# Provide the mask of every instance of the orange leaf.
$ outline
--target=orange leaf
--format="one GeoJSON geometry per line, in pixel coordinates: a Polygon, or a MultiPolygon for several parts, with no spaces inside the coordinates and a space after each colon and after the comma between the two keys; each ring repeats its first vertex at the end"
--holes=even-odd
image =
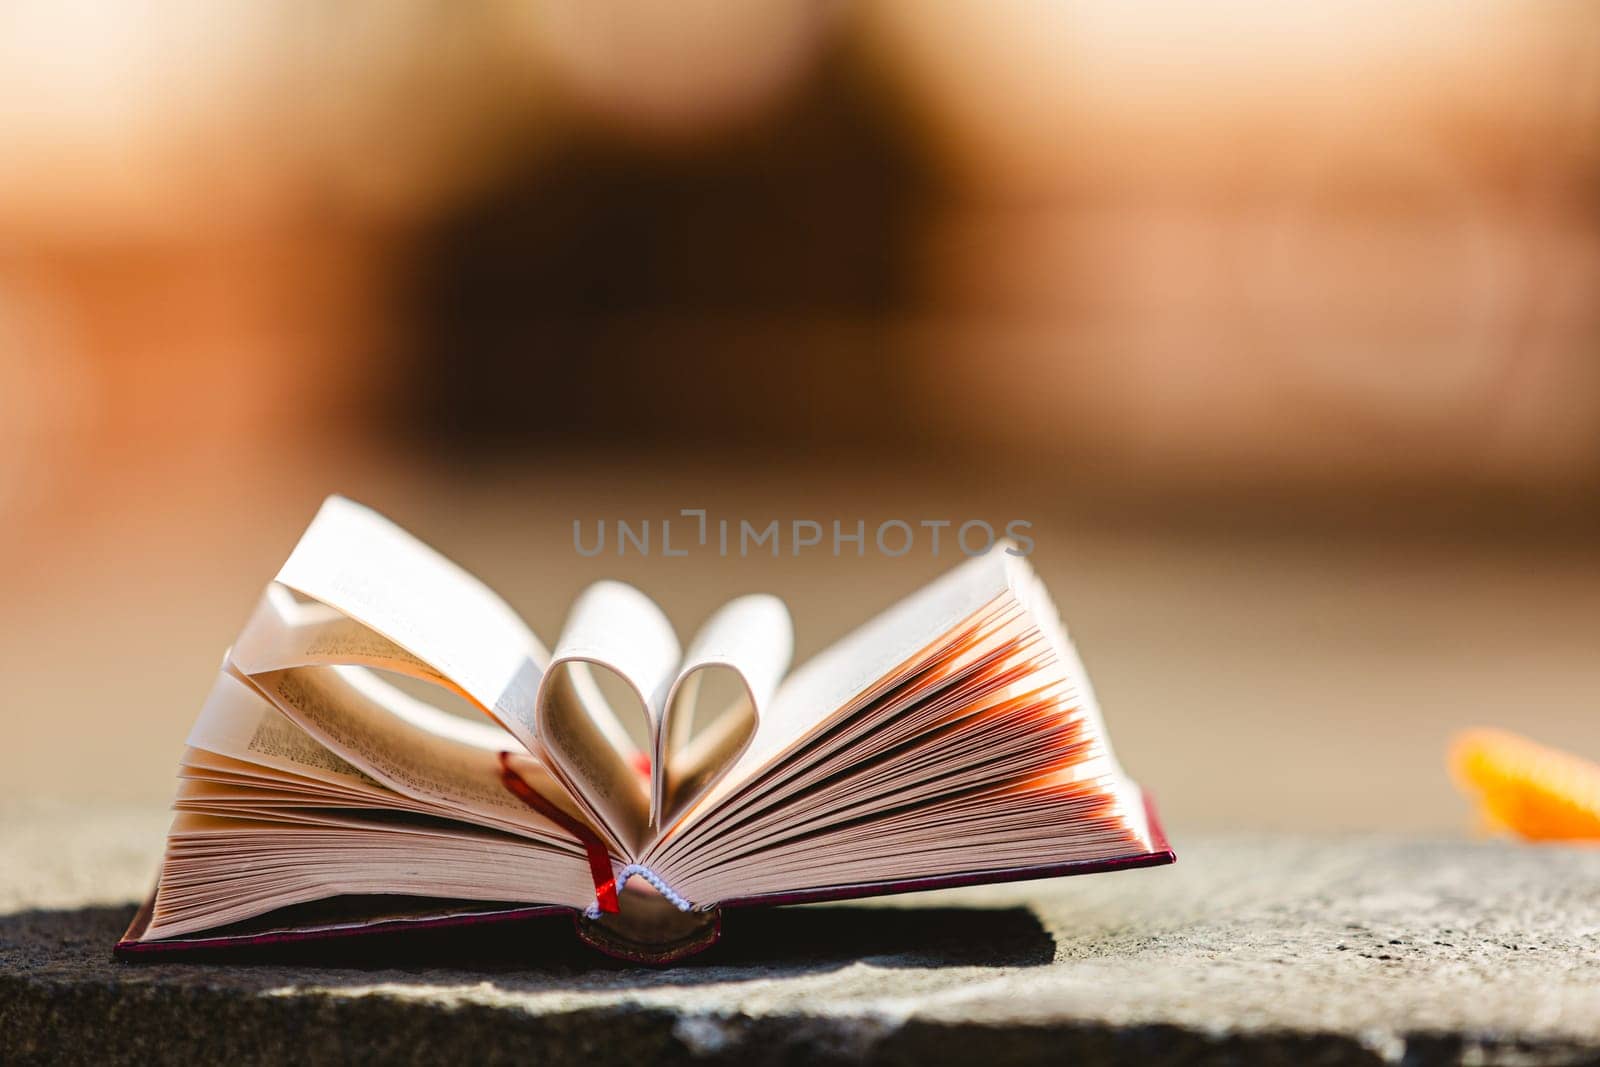
{"type": "Polygon", "coordinates": [[[1477,796],[1486,820],[1531,840],[1600,840],[1600,764],[1548,747],[1501,729],[1479,728],[1459,734],[1452,744],[1449,761],[1453,776],[1464,791],[1477,796]]]}

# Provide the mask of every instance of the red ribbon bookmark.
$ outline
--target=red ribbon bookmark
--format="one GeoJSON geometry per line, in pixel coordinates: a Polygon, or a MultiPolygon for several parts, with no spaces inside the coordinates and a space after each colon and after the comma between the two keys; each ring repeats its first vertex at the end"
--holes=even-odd
{"type": "Polygon", "coordinates": [[[601,912],[614,914],[620,911],[614,875],[607,846],[593,830],[558,807],[529,785],[510,764],[511,752],[503,751],[499,755],[502,781],[506,788],[528,806],[555,822],[574,836],[584,846],[594,883],[598,908],[601,912]]]}

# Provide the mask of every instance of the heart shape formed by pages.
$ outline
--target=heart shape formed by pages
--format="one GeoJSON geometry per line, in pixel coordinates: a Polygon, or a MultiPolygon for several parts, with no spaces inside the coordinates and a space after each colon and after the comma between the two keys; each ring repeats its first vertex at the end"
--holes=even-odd
{"type": "Polygon", "coordinates": [[[760,594],[742,597],[725,605],[698,631],[685,656],[664,613],[640,591],[619,582],[605,581],[592,586],[576,601],[536,695],[535,729],[551,759],[551,768],[596,821],[609,827],[629,853],[637,855],[733,766],[756,733],[761,708],[768,705],[790,661],[793,631],[786,608],[777,598],[760,594]],[[732,682],[734,694],[704,722],[702,693],[715,681],[732,682]],[[618,701],[643,718],[647,750],[635,746],[615,705],[618,701]],[[608,699],[596,675],[607,675],[617,683],[605,688],[622,697],[608,699]],[[638,773],[647,764],[648,778],[638,773]]]}

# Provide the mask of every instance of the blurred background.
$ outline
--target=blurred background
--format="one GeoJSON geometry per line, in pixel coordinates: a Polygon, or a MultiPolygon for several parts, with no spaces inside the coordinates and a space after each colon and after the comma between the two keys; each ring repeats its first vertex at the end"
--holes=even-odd
{"type": "Polygon", "coordinates": [[[1028,519],[1045,574],[1089,663],[1124,763],[1157,794],[1173,827],[1469,829],[1442,763],[1453,730],[1491,722],[1600,758],[1600,7],[1577,0],[1327,3],[812,0],[385,3],[21,0],[0,11],[0,797],[164,803],[184,736],[225,647],[324,495],[337,490],[380,508],[499,588],[548,641],[580,588],[601,576],[638,582],[687,633],[727,596],[764,589],[787,597],[805,655],[951,564],[920,548],[903,558],[583,558],[572,549],[572,521],[664,519],[693,506],[736,520],[1028,519]]]}

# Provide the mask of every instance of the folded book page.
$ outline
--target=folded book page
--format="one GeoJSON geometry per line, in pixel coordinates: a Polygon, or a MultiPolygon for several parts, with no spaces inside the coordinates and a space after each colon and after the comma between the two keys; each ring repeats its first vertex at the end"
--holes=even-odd
{"type": "MultiPolygon", "coordinates": [[[[437,814],[570,846],[572,836],[519,801],[502,785],[498,752],[452,735],[452,731],[434,731],[415,709],[396,708],[405,695],[364,674],[363,668],[337,667],[321,669],[294,668],[252,675],[246,680],[296,726],[370,777],[399,794],[432,805],[437,814]]],[[[553,801],[562,797],[558,790],[550,789],[553,801]]]]}
{"type": "Polygon", "coordinates": [[[659,608],[638,590],[619,582],[607,581],[590,586],[573,606],[536,697],[535,729],[550,757],[552,768],[596,821],[609,827],[630,854],[636,854],[646,841],[650,824],[650,789],[638,759],[640,753],[592,676],[595,669],[610,673],[625,692],[623,713],[643,719],[645,737],[656,737],[661,709],[676,673],[681,652],[673,628],[659,608]]]}
{"type": "Polygon", "coordinates": [[[360,665],[413,677],[467,695],[437,668],[362,623],[319,601],[298,599],[288,587],[275,582],[268,587],[229,652],[229,660],[245,674],[303,666],[360,665]]]}
{"type": "Polygon", "coordinates": [[[462,719],[412,697],[381,679],[369,666],[434,680],[434,671],[416,669],[412,658],[373,632],[348,634],[349,621],[329,605],[297,603],[282,585],[269,586],[225,662],[225,668],[318,742],[394,792],[436,806],[439,814],[570,844],[570,836],[507,792],[501,782],[499,752],[514,751],[532,783],[541,781],[554,803],[578,813],[537,757],[528,754],[518,740],[493,722],[462,719]]]}
{"type": "Polygon", "coordinates": [[[268,699],[241,678],[225,671],[219,674],[186,741],[191,751],[185,757],[186,765],[195,753],[207,753],[222,757],[237,766],[268,769],[381,799],[393,791],[310,736],[283,716],[268,699]]]}
{"type": "Polygon", "coordinates": [[[770,595],[747,595],[725,604],[698,631],[678,672],[657,723],[652,782],[652,825],[658,833],[667,828],[733,765],[755,735],[761,711],[769,706],[792,656],[793,628],[784,602],[770,595]],[[722,707],[700,708],[704,692],[719,673],[731,681],[731,698],[722,707]]]}
{"type": "Polygon", "coordinates": [[[538,698],[536,726],[554,768],[598,819],[613,827],[637,854],[731,764],[754,734],[759,708],[771,700],[791,656],[792,628],[785,606],[773,596],[753,595],[731,601],[706,621],[683,658],[671,624],[654,603],[629,585],[608,581],[592,585],[576,602],[556,648],[538,698]],[[623,713],[639,716],[647,741],[645,754],[627,737],[618,714],[595,683],[595,671],[610,673],[620,684],[623,713]],[[702,714],[700,696],[706,682],[732,682],[722,687],[728,702],[702,714]],[[648,757],[648,782],[641,772],[641,754],[648,757]]]}
{"type": "MultiPolygon", "coordinates": [[[[340,613],[406,653],[387,668],[415,674],[425,670],[472,701],[514,735],[530,753],[539,751],[533,720],[534,697],[549,653],[514,611],[478,579],[374,512],[343,497],[329,497],[277,576],[277,582],[340,613]]],[[[382,642],[359,643],[339,655],[385,654],[382,642]]],[[[339,634],[330,629],[314,647],[325,647],[339,634]]]]}

